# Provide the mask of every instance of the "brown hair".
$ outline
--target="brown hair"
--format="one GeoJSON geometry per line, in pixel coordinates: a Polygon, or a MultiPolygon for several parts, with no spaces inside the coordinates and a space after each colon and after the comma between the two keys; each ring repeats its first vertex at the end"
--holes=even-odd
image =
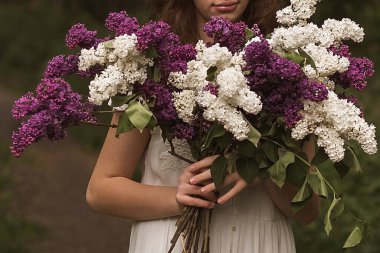
{"type": "MultiPolygon", "coordinates": [[[[152,18],[162,20],[166,22],[172,26],[174,32],[181,36],[182,40],[185,42],[191,43],[196,42],[199,36],[197,29],[194,23],[195,21],[195,7],[192,0],[151,0],[152,12],[152,18]]],[[[258,24],[262,31],[267,34],[272,31],[276,24],[275,14],[278,9],[283,5],[282,0],[250,0],[249,4],[242,17],[242,20],[247,23],[250,28],[254,24],[258,24]]]]}

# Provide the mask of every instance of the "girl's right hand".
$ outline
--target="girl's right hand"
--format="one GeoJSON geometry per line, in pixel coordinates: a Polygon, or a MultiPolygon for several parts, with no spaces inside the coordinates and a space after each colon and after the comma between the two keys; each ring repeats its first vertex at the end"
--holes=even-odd
{"type": "MultiPolygon", "coordinates": [[[[204,185],[194,185],[190,183],[190,179],[199,173],[191,172],[191,164],[189,167],[185,168],[182,174],[179,179],[179,183],[177,192],[176,197],[177,202],[182,208],[185,206],[192,206],[212,209],[215,205],[217,198],[214,192],[204,193],[201,190],[204,185]]],[[[214,157],[210,159],[215,159],[214,157]]]]}

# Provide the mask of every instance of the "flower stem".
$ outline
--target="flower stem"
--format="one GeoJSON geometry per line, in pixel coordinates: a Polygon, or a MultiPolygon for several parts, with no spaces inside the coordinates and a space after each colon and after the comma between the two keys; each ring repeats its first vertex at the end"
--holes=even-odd
{"type": "Polygon", "coordinates": [[[79,123],[83,124],[97,126],[105,127],[116,128],[119,126],[115,124],[96,123],[98,122],[88,122],[82,121],[79,123]]]}
{"type": "Polygon", "coordinates": [[[92,113],[100,114],[115,113],[124,112],[124,110],[112,110],[108,111],[110,110],[107,110],[103,111],[95,111],[92,113]]]}
{"type": "Polygon", "coordinates": [[[175,152],[175,148],[172,142],[170,140],[169,142],[171,149],[172,150],[168,151],[170,154],[190,164],[194,163],[195,162],[191,160],[180,155],[175,152]]]}

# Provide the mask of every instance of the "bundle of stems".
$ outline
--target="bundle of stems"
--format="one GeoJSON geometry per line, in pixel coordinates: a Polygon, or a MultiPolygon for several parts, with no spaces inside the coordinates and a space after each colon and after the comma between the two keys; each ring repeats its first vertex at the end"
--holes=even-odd
{"type": "Polygon", "coordinates": [[[183,253],[209,253],[210,251],[209,243],[210,241],[209,231],[211,219],[212,210],[203,208],[195,207],[191,207],[189,206],[184,208],[184,212],[176,222],[177,229],[171,241],[171,247],[168,252],[168,253],[172,252],[180,236],[184,237],[183,253]],[[199,248],[200,244],[202,246],[199,248]]]}

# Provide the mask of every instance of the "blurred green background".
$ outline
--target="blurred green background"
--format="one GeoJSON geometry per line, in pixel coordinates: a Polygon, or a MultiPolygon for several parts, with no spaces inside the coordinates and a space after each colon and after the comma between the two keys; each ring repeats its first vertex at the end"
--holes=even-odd
{"type": "MultiPolygon", "coordinates": [[[[87,24],[90,29],[98,30],[101,35],[106,33],[103,24],[105,18],[110,11],[125,9],[131,15],[143,20],[149,12],[143,1],[109,0],[4,0],[0,1],[0,123],[0,253],[23,252],[53,252],[57,253],[70,252],[127,252],[130,222],[125,220],[93,213],[85,203],[85,188],[107,129],[79,128],[70,130],[68,139],[58,144],[44,141],[26,152],[22,159],[11,158],[8,150],[11,131],[19,124],[10,118],[10,109],[14,100],[25,92],[33,89],[42,77],[42,73],[48,60],[58,54],[69,53],[64,44],[65,33],[70,26],[79,22],[87,24]]],[[[348,252],[375,253],[380,252],[380,233],[378,229],[380,224],[380,154],[372,156],[360,154],[364,173],[360,175],[350,175],[341,183],[343,191],[347,192],[346,201],[355,214],[372,222],[371,232],[366,244],[348,252]]],[[[327,0],[320,3],[315,22],[319,23],[328,17],[335,18],[349,17],[361,24],[365,28],[367,36],[363,44],[353,46],[354,56],[366,56],[375,61],[378,73],[380,73],[380,1],[372,0],[351,0],[347,1],[327,0]]],[[[298,252],[340,252],[346,236],[353,227],[349,217],[345,217],[336,223],[336,228],[328,238],[323,231],[323,216],[313,224],[306,227],[294,226],[298,252]]],[[[366,120],[380,126],[380,74],[377,74],[370,82],[365,94],[358,94],[365,108],[366,120]]],[[[86,92],[86,80],[70,80],[76,90],[86,92]]],[[[329,202],[323,201],[323,209],[329,202]]]]}

